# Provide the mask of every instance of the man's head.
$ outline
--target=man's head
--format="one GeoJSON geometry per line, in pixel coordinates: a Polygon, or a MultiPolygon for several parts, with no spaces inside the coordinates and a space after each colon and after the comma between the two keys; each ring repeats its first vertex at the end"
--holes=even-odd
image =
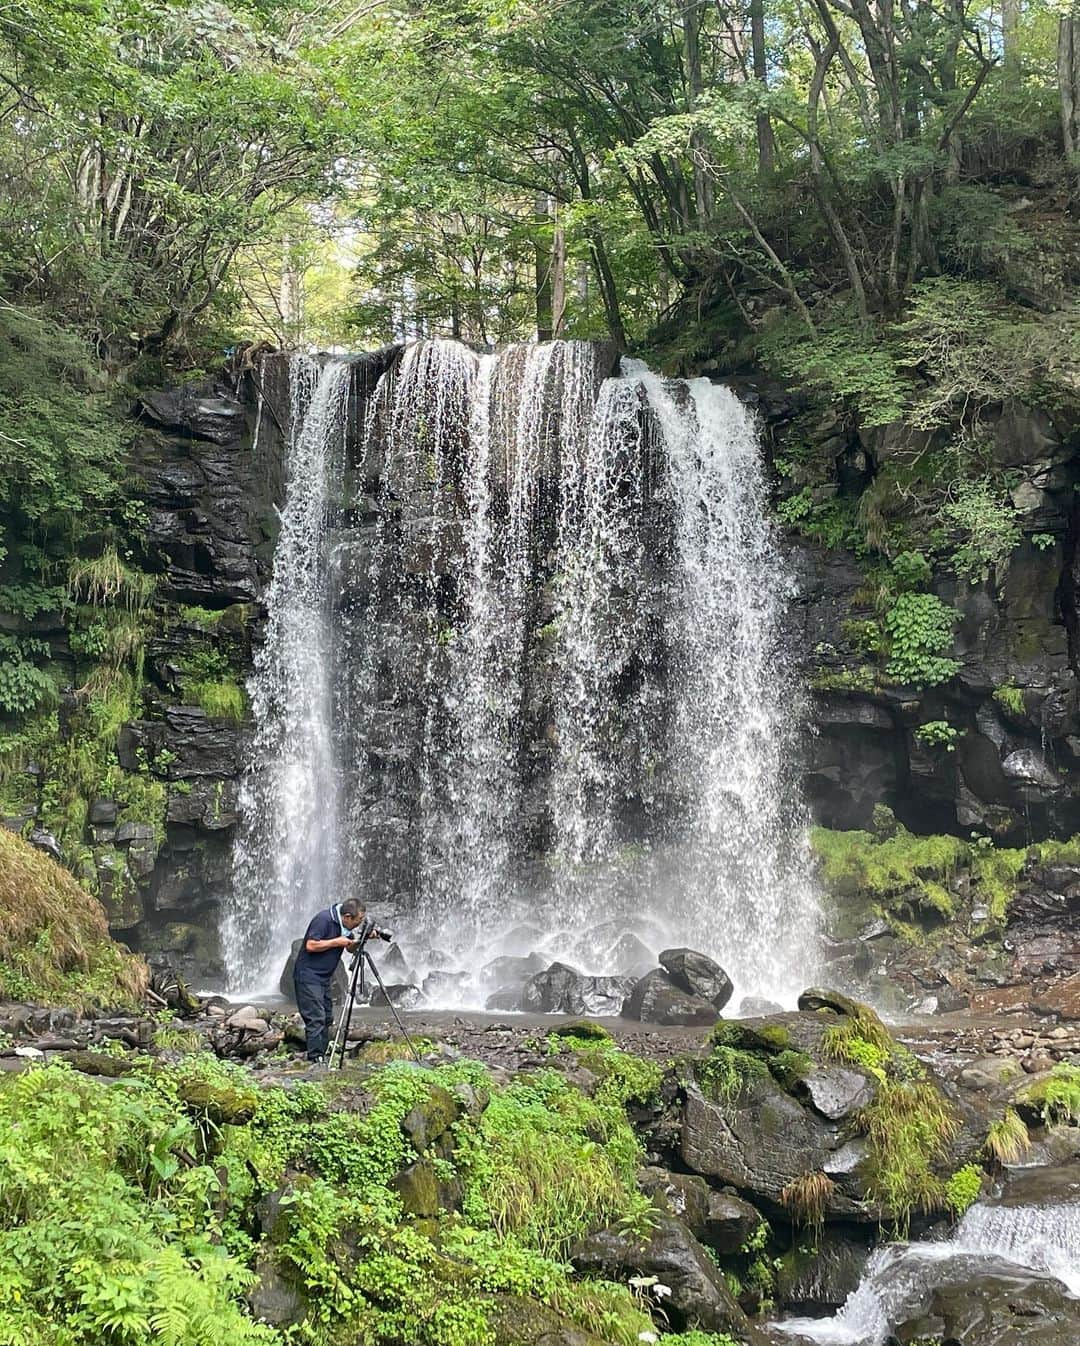
{"type": "Polygon", "coordinates": [[[350,931],[362,924],[366,915],[366,906],[356,898],[350,898],[341,903],[340,912],[342,925],[350,931]]]}

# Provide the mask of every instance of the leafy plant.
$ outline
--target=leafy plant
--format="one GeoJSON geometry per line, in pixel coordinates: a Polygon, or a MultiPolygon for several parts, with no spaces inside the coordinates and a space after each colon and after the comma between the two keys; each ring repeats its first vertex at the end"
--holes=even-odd
{"type": "Polygon", "coordinates": [[[928,747],[937,747],[942,748],[949,753],[955,751],[956,744],[963,732],[950,725],[946,719],[927,722],[915,729],[914,734],[915,738],[928,747]]]}
{"type": "Polygon", "coordinates": [[[983,1171],[978,1165],[968,1164],[953,1173],[945,1183],[945,1203],[955,1216],[963,1215],[978,1199],[982,1191],[983,1171]]]}
{"type": "Polygon", "coordinates": [[[927,593],[900,593],[884,616],[884,626],[889,639],[889,654],[885,672],[898,683],[919,687],[932,686],[948,681],[959,670],[960,664],[946,653],[952,648],[954,627],[960,615],[934,595],[927,593]]]}

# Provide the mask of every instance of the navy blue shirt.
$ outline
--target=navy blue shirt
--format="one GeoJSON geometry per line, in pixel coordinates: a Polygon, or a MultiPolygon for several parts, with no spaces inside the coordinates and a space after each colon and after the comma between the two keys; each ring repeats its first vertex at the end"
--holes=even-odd
{"type": "Polygon", "coordinates": [[[337,938],[348,932],[343,929],[334,914],[335,908],[329,908],[316,914],[309,923],[296,960],[294,975],[312,976],[329,981],[337,970],[343,952],[342,948],[334,948],[315,953],[309,952],[306,947],[307,940],[324,940],[337,938]]]}

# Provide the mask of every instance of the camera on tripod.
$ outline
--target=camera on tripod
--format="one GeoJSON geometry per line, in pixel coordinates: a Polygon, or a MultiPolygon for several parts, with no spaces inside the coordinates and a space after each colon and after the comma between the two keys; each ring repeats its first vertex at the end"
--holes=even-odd
{"type": "Polygon", "coordinates": [[[352,940],[359,950],[368,940],[375,938],[392,943],[393,933],[378,928],[370,917],[365,916],[363,921],[350,932],[352,940]]]}

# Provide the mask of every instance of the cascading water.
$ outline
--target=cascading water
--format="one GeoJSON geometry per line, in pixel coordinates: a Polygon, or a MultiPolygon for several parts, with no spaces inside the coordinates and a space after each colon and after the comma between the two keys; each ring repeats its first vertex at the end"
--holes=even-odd
{"type": "Polygon", "coordinates": [[[270,598],[269,636],[252,685],[257,734],[237,860],[236,930],[256,910],[272,914],[257,958],[248,952],[238,973],[275,972],[311,909],[357,890],[401,925],[414,975],[441,968],[440,999],[482,1004],[483,990],[466,972],[499,953],[539,950],[595,974],[620,974],[620,936],[631,928],[652,951],[683,942],[717,955],[743,991],[789,998],[809,977],[815,909],[802,816],[792,780],[798,705],[779,639],[788,582],[772,542],[754,419],[731,392],[704,381],[667,381],[636,365],[605,379],[612,354],[594,343],[558,342],[477,356],[455,342],[409,346],[368,398],[361,456],[351,491],[343,489],[341,435],[348,382],[333,361],[314,378],[312,362],[295,361],[287,494],[270,598]],[[354,501],[337,527],[328,527],[328,499],[342,493],[354,501]]]}
{"type": "Polygon", "coordinates": [[[971,1283],[979,1274],[1012,1267],[1060,1282],[1073,1296],[1080,1296],[1080,1202],[1043,1206],[975,1204],[964,1216],[948,1241],[886,1246],[872,1254],[859,1285],[835,1317],[827,1319],[791,1319],[775,1324],[776,1330],[798,1341],[826,1346],[884,1346],[894,1328],[916,1315],[934,1286],[971,1283]]]}
{"type": "Polygon", "coordinates": [[[342,461],[351,369],[348,363],[295,356],[291,363],[286,492],[267,603],[268,625],[250,685],[255,734],[250,766],[243,781],[240,799],[241,826],[234,853],[234,899],[223,931],[230,988],[274,990],[300,912],[317,907],[335,884],[336,797],[332,740],[329,596],[325,556],[331,486],[342,461]]]}

